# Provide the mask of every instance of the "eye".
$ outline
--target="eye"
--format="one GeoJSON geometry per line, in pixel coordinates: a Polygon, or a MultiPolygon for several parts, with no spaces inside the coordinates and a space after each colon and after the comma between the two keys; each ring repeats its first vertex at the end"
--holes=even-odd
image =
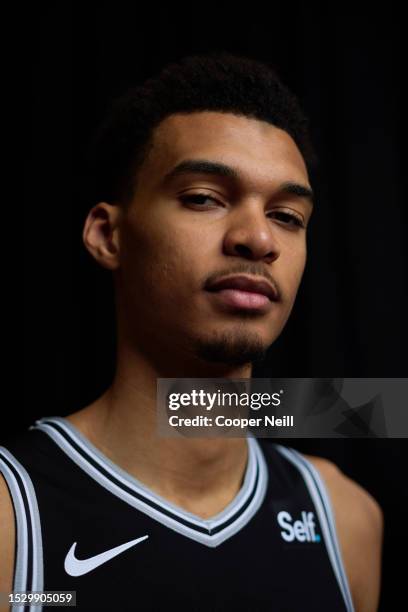
{"type": "MultiPolygon", "coordinates": [[[[301,216],[292,211],[274,210],[268,215],[271,218],[275,218],[279,223],[292,229],[305,228],[304,222],[301,216]]],[[[192,193],[182,195],[178,198],[185,204],[193,205],[199,208],[208,208],[212,203],[219,204],[220,202],[209,194],[205,193],[192,193]]]]}
{"type": "Polygon", "coordinates": [[[195,193],[193,194],[187,194],[180,196],[180,200],[184,203],[191,204],[196,204],[200,207],[204,208],[206,200],[217,203],[216,199],[211,197],[209,194],[201,193],[195,193]]]}
{"type": "Polygon", "coordinates": [[[303,219],[298,215],[291,211],[285,211],[277,210],[271,212],[270,219],[272,216],[281,223],[285,225],[294,227],[295,228],[306,228],[303,219]]]}

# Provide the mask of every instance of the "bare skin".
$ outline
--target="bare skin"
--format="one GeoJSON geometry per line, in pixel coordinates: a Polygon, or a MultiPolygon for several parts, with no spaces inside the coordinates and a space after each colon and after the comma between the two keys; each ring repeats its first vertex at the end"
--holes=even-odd
{"type": "MultiPolygon", "coordinates": [[[[113,272],[117,303],[117,365],[113,383],[100,398],[67,418],[97,447],[114,462],[171,502],[205,519],[224,509],[239,492],[247,460],[246,439],[176,439],[159,437],[156,432],[156,378],[161,377],[212,377],[251,378],[253,359],[268,348],[280,334],[290,314],[306,263],[306,230],[313,208],[308,198],[282,192],[281,185],[288,180],[310,188],[305,162],[296,144],[287,133],[267,123],[227,113],[203,112],[171,115],[155,129],[153,147],[138,174],[137,190],[127,209],[118,203],[101,202],[88,213],[83,232],[85,246],[99,264],[113,272]],[[208,279],[238,272],[271,280],[279,290],[280,299],[265,313],[245,317],[222,308],[204,288],[208,279]],[[177,164],[188,159],[222,163],[235,169],[239,177],[212,175],[200,172],[179,174],[171,180],[163,179],[177,164]],[[205,194],[207,198],[185,200],[195,194],[205,194]]],[[[381,510],[371,496],[326,460],[309,457],[320,471],[327,484],[333,502],[340,542],[357,612],[375,612],[378,602],[382,522],[381,510]]],[[[4,482],[0,491],[0,515],[7,517],[0,527],[0,536],[6,543],[6,556],[0,556],[0,591],[10,590],[13,546],[12,512],[4,482]]]]}

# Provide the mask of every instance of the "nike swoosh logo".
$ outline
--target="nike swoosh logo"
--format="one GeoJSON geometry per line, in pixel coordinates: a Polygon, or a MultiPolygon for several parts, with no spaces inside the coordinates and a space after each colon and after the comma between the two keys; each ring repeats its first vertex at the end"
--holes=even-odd
{"type": "Polygon", "coordinates": [[[135,545],[147,539],[150,536],[146,535],[123,544],[94,556],[87,559],[80,559],[76,558],[75,553],[77,542],[72,545],[65,558],[64,565],[65,571],[72,576],[81,576],[91,571],[135,545]]]}

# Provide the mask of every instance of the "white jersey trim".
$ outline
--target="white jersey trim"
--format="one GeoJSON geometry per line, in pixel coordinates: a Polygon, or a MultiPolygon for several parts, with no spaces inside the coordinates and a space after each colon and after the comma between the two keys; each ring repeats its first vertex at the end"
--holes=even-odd
{"type": "Polygon", "coordinates": [[[210,547],[215,547],[242,529],[255,514],[261,505],[267,489],[268,475],[266,463],[256,438],[247,438],[248,448],[248,462],[242,487],[233,501],[220,513],[209,519],[203,519],[176,506],[150,490],[138,480],[119,467],[100,451],[68,421],[62,417],[49,417],[38,420],[33,428],[46,432],[54,441],[77,465],[102,486],[129,504],[170,528],[186,536],[210,547]]]}

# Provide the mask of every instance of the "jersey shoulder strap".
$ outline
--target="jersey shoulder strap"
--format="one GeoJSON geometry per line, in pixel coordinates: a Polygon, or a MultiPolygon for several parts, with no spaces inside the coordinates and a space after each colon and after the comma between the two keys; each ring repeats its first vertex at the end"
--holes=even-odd
{"type": "MultiPolygon", "coordinates": [[[[12,452],[7,448],[0,446],[0,472],[3,476],[8,487],[14,511],[15,527],[16,538],[15,543],[13,591],[42,591],[44,586],[43,565],[43,553],[40,518],[36,494],[33,484],[28,472],[18,459],[18,452],[12,452]]],[[[33,439],[29,432],[19,435],[15,446],[25,445],[29,447],[33,439]]]]}
{"type": "Polygon", "coordinates": [[[277,444],[273,444],[276,449],[292,466],[296,467],[302,476],[305,484],[314,506],[317,514],[326,546],[328,556],[348,610],[355,612],[348,580],[345,570],[340,547],[337,535],[337,531],[334,513],[327,488],[320,474],[313,464],[302,454],[295,449],[277,444]]]}

